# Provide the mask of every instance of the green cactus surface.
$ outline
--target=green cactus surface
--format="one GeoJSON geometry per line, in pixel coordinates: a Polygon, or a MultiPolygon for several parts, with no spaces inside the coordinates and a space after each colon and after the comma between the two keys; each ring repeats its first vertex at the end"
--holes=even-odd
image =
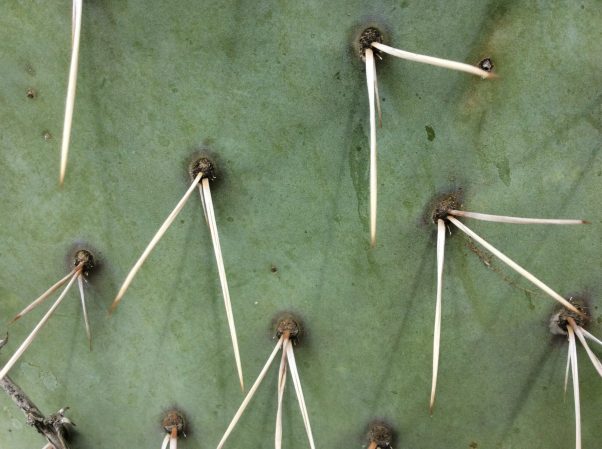
{"type": "MultiPolygon", "coordinates": [[[[568,342],[549,333],[548,321],[558,304],[459,232],[453,232],[446,244],[441,351],[437,400],[433,416],[429,415],[436,272],[436,225],[425,219],[434,196],[461,187],[465,210],[517,216],[588,219],[588,226],[515,225],[462,221],[566,297],[585,294],[591,303],[593,335],[602,336],[601,97],[602,11],[599,1],[301,1],[296,2],[84,0],[77,94],[66,180],[59,188],[59,158],[71,44],[71,1],[7,0],[0,6],[0,233],[0,334],[11,333],[0,355],[1,367],[51,304],[47,303],[9,327],[10,319],[68,271],[75,248],[89,248],[101,263],[85,285],[94,347],[88,348],[78,292],[73,290],[10,374],[46,415],[69,405],[68,415],[77,425],[71,449],[160,448],[162,414],[174,405],[185,413],[191,429],[181,448],[215,448],[243,398],[238,382],[211,240],[198,194],[194,195],[143,266],[114,314],[107,311],[128,271],[191,182],[186,168],[194,152],[208,148],[219,169],[212,191],[238,335],[246,386],[250,387],[275,345],[272,320],[279,312],[290,311],[302,318],[306,332],[295,352],[317,448],[366,448],[366,426],[373,418],[383,418],[397,430],[395,449],[414,448],[574,448],[573,389],[562,395],[568,342]],[[351,42],[369,24],[383,28],[390,46],[474,64],[490,56],[499,78],[489,80],[385,56],[377,65],[383,124],[377,131],[379,183],[377,247],[370,249],[368,230],[369,121],[365,69],[351,42]]],[[[275,363],[225,447],[243,449],[272,447],[277,401],[277,367],[275,363]]],[[[599,442],[602,381],[579,345],[583,449],[597,449],[599,442]]],[[[45,444],[8,396],[0,393],[0,448],[40,448],[45,444]]],[[[290,378],[284,395],[284,449],[309,448],[290,378]]]]}

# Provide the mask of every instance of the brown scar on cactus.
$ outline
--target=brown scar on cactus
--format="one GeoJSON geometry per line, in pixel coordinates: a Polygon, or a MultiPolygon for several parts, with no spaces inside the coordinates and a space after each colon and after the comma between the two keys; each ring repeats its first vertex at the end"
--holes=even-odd
{"type": "MultiPolygon", "coordinates": [[[[70,449],[67,442],[71,427],[75,425],[70,419],[65,416],[68,407],[61,408],[58,412],[46,417],[17,384],[7,375],[0,379],[0,387],[10,398],[15,404],[25,415],[27,424],[33,427],[46,438],[47,442],[45,448],[52,449],[70,449]]],[[[0,339],[0,350],[5,346],[8,340],[8,333],[5,338],[0,339]]]]}
{"type": "Polygon", "coordinates": [[[367,436],[368,444],[368,449],[393,449],[394,432],[391,426],[384,422],[379,420],[370,423],[367,436]]]}
{"type": "Polygon", "coordinates": [[[360,33],[357,41],[353,43],[354,47],[359,49],[359,55],[365,64],[366,79],[368,92],[370,131],[370,169],[369,180],[370,202],[370,243],[373,248],[376,243],[377,197],[377,154],[376,131],[376,111],[378,111],[379,123],[382,128],[382,116],[379,99],[377,78],[376,59],[383,59],[383,54],[388,54],[395,57],[463,72],[479,76],[484,79],[494,78],[493,65],[488,70],[472,65],[440,58],[414,53],[394,48],[384,44],[384,33],[376,26],[369,26],[360,33]]]}
{"type": "Polygon", "coordinates": [[[198,187],[200,194],[205,219],[210,231],[226,313],[241,390],[244,391],[244,382],[240,355],[228,284],[225,269],[221,248],[210,186],[210,182],[216,179],[215,165],[212,160],[205,156],[193,158],[189,166],[189,173],[192,183],[147,246],[126,277],[109,309],[109,313],[113,312],[118,306],[137,273],[153,249],[169,228],[183,208],[194,191],[198,187]]]}
{"type": "Polygon", "coordinates": [[[28,348],[63,300],[75,282],[78,283],[85,327],[90,350],[92,349],[92,340],[85,299],[83,281],[92,271],[95,267],[96,263],[94,255],[86,249],[78,249],[72,257],[73,268],[67,275],[58,281],[15,316],[9,324],[12,324],[30,312],[45,301],[56,291],[66,284],[65,287],[55,302],[43,317],[5,365],[0,371],[0,379],[2,379],[14,365],[28,348]]]}
{"type": "Polygon", "coordinates": [[[589,346],[587,340],[594,342],[602,346],[602,341],[590,333],[585,329],[591,320],[591,315],[584,298],[574,297],[570,297],[569,301],[580,313],[576,313],[566,308],[562,308],[554,313],[550,320],[549,329],[552,334],[566,336],[568,340],[568,352],[564,383],[564,387],[565,395],[567,389],[569,372],[570,370],[573,385],[575,416],[575,442],[576,449],[581,449],[581,424],[580,399],[576,341],[575,335],[584,348],[592,364],[602,378],[602,364],[599,359],[593,352],[589,346]]]}
{"type": "Polygon", "coordinates": [[[169,444],[169,449],[177,449],[178,437],[186,437],[186,426],[187,424],[185,416],[180,410],[174,409],[169,409],[164,416],[161,425],[166,434],[162,443],[161,449],[167,449],[169,444]]]}
{"type": "Polygon", "coordinates": [[[63,184],[65,178],[73,117],[77,79],[80,40],[82,21],[82,16],[83,0],[73,0],[72,7],[72,13],[71,58],[66,99],[61,151],[59,185],[63,184]]]}
{"type": "Polygon", "coordinates": [[[487,221],[492,221],[504,223],[525,224],[567,224],[571,225],[588,223],[584,220],[546,219],[493,215],[460,210],[461,206],[461,190],[443,194],[436,199],[430,215],[432,222],[437,225],[437,282],[433,348],[433,362],[432,381],[429,408],[431,415],[434,409],[439,362],[441,326],[443,275],[446,229],[451,225],[460,230],[530,282],[564,306],[575,313],[580,313],[575,307],[562,296],[517,263],[504,254],[457,219],[457,217],[472,218],[487,221]]]}
{"type": "Polygon", "coordinates": [[[281,449],[282,443],[282,403],[286,380],[287,368],[290,372],[300,409],[310,448],[315,449],[314,441],[309,418],[293,348],[300,341],[303,331],[301,321],[294,315],[287,312],[278,316],[275,332],[275,337],[279,339],[275,347],[254,383],[235,414],[218,445],[217,449],[223,448],[226,442],[258,388],[279,351],[282,350],[281,358],[278,375],[277,390],[277,406],[275,432],[275,449],[281,449]]]}

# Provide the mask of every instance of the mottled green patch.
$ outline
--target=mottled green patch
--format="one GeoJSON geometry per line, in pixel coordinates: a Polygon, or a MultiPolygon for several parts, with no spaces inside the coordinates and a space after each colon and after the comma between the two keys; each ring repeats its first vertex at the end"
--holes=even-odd
{"type": "Polygon", "coordinates": [[[433,141],[435,138],[436,137],[434,128],[432,126],[428,125],[426,125],[425,128],[427,135],[428,142],[429,141],[433,141]]]}

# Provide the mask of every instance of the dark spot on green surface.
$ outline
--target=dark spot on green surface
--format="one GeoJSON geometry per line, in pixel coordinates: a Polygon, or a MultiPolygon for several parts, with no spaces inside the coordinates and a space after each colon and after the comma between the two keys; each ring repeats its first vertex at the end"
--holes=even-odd
{"type": "Polygon", "coordinates": [[[495,165],[498,170],[498,174],[503,183],[507,186],[509,186],[511,182],[509,161],[507,157],[503,156],[501,160],[495,163],[495,165]]]}
{"type": "Polygon", "coordinates": [[[48,141],[52,139],[52,135],[51,134],[48,130],[44,130],[42,133],[42,136],[45,141],[48,141]]]}
{"type": "Polygon", "coordinates": [[[494,65],[492,59],[488,57],[483,59],[478,63],[478,67],[483,70],[487,72],[492,72],[494,69],[494,65]]]}
{"type": "Polygon", "coordinates": [[[28,88],[26,92],[26,96],[31,99],[35,99],[37,97],[37,93],[35,89],[31,88],[28,88]]]}
{"type": "Polygon", "coordinates": [[[469,446],[470,449],[476,449],[478,446],[477,442],[474,442],[474,441],[470,443],[469,446]]]}
{"type": "Polygon", "coordinates": [[[338,72],[336,72],[334,76],[335,79],[339,80],[341,79],[340,75],[340,71],[338,72]]]}
{"type": "Polygon", "coordinates": [[[427,134],[427,138],[429,141],[433,141],[435,139],[436,135],[434,129],[434,128],[429,125],[426,125],[425,128],[427,134]]]}
{"type": "Polygon", "coordinates": [[[274,265],[272,263],[270,270],[272,273],[276,273],[278,272],[278,268],[274,265]]]}

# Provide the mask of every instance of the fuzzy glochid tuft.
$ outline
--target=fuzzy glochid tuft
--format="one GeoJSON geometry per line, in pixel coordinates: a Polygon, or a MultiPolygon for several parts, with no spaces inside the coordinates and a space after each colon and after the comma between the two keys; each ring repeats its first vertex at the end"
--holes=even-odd
{"type": "Polygon", "coordinates": [[[175,428],[178,436],[186,436],[186,420],[184,414],[180,411],[176,409],[171,409],[166,412],[164,417],[162,420],[162,426],[166,433],[172,433],[175,428]]]}
{"type": "Polygon", "coordinates": [[[290,340],[295,344],[299,343],[303,333],[303,327],[301,322],[298,317],[288,312],[285,312],[277,316],[276,320],[276,337],[279,338],[284,335],[287,335],[290,340]]]}
{"type": "Polygon", "coordinates": [[[384,422],[379,420],[372,422],[369,426],[368,432],[367,436],[370,443],[376,443],[376,448],[383,449],[391,449],[393,444],[394,432],[391,426],[384,422]]]}
{"type": "Polygon", "coordinates": [[[463,193],[461,189],[456,190],[439,195],[432,200],[428,213],[429,221],[436,224],[439,219],[446,221],[450,210],[459,210],[462,206],[462,199],[463,193]]]}
{"type": "Polygon", "coordinates": [[[380,43],[384,43],[384,33],[380,29],[375,26],[369,26],[362,31],[359,35],[357,42],[354,42],[354,46],[358,49],[360,58],[364,61],[365,55],[365,50],[371,47],[375,54],[380,54],[380,51],[372,47],[372,43],[376,42],[380,43]]]}
{"type": "Polygon", "coordinates": [[[85,249],[80,249],[75,252],[73,261],[73,265],[76,266],[83,264],[82,275],[88,276],[95,267],[96,263],[94,255],[89,251],[85,249]]]}
{"type": "Polygon", "coordinates": [[[216,178],[216,171],[215,164],[212,160],[205,156],[201,156],[193,160],[190,164],[189,169],[189,173],[193,180],[201,173],[201,179],[207,178],[210,181],[214,181],[216,178]]]}

